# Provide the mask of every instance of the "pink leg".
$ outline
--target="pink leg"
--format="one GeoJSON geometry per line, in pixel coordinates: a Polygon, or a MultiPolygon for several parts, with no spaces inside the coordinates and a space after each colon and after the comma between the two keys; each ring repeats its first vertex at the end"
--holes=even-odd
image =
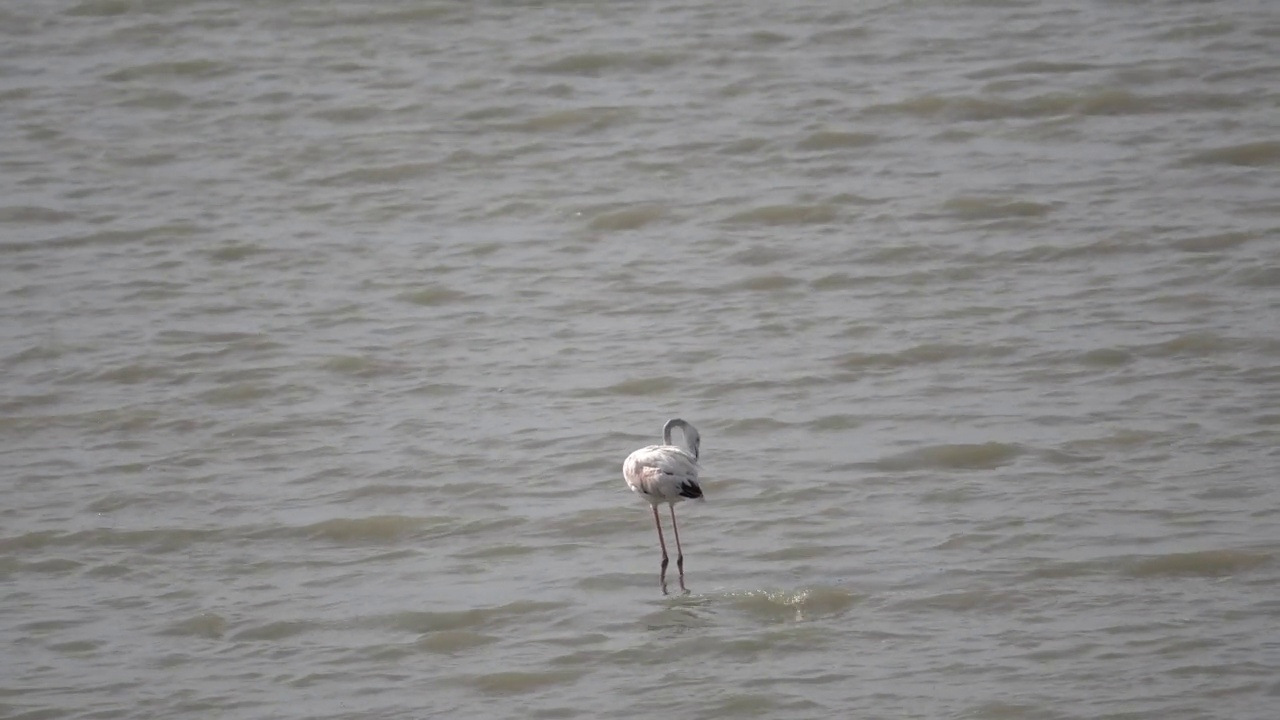
{"type": "Polygon", "coordinates": [[[678,527],[674,510],[674,505],[669,505],[677,546],[678,555],[677,560],[677,564],[682,586],[683,588],[683,555],[678,532],[678,527]]]}
{"type": "Polygon", "coordinates": [[[656,505],[651,505],[662,551],[662,557],[660,577],[660,581],[663,586],[665,594],[665,573],[668,566],[669,560],[659,516],[656,505]]]}

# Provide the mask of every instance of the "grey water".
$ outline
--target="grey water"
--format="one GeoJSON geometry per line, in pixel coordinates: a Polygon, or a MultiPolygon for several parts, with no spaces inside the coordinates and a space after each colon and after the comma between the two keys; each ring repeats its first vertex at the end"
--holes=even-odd
{"type": "Polygon", "coordinates": [[[590,2],[16,0],[0,10],[0,718],[125,718],[1272,718],[1280,694],[1280,85],[1280,12],[1273,2],[858,1],[590,2]],[[653,517],[621,480],[621,460],[678,415],[700,428],[705,503],[678,506],[689,594],[661,594],[653,517]]]}

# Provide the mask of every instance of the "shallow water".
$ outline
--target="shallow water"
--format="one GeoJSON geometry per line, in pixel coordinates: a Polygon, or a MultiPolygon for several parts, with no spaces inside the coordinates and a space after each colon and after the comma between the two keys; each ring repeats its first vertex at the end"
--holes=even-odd
{"type": "Polygon", "coordinates": [[[753,3],[279,3],[28,0],[0,8],[0,188],[0,463],[6,488],[0,534],[0,717],[271,717],[1270,718],[1280,691],[1279,601],[1280,269],[1278,14],[1270,3],[753,3]],[[689,595],[661,595],[652,517],[621,481],[621,460],[678,414],[702,430],[706,503],[679,506],[689,595]]]}

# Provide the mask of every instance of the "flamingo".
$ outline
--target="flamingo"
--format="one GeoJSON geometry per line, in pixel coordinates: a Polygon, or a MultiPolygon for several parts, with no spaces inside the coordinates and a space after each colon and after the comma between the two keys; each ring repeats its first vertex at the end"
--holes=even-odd
{"type": "Polygon", "coordinates": [[[668,504],[677,546],[677,564],[681,589],[687,591],[684,585],[683,557],[674,508],[675,504],[686,499],[704,500],[703,492],[698,482],[700,435],[694,426],[682,419],[674,418],[666,422],[663,429],[663,444],[646,446],[631,453],[623,463],[623,476],[629,488],[650,503],[662,552],[660,581],[665,594],[666,590],[665,575],[669,561],[657,506],[664,502],[668,504]],[[672,443],[673,428],[680,428],[683,439],[683,447],[672,443]]]}

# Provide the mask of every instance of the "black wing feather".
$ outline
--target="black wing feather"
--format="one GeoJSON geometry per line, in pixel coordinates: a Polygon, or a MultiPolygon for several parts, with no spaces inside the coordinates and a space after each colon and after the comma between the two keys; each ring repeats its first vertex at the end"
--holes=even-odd
{"type": "Polygon", "coordinates": [[[695,499],[703,497],[703,492],[699,485],[694,482],[686,481],[681,483],[680,488],[680,495],[686,498],[695,499]]]}

